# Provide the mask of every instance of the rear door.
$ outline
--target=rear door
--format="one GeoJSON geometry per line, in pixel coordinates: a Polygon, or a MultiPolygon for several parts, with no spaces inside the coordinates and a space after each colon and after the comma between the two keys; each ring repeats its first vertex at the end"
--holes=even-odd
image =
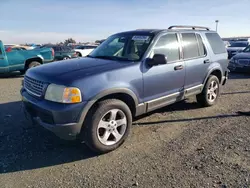
{"type": "Polygon", "coordinates": [[[210,61],[210,57],[209,57],[205,46],[202,37],[199,33],[189,32],[182,32],[181,35],[183,54],[183,58],[185,62],[186,71],[185,86],[186,91],[185,94],[187,96],[196,94],[201,92],[202,86],[204,79],[205,78],[209,68],[210,61]]]}
{"type": "Polygon", "coordinates": [[[8,66],[8,61],[6,56],[5,51],[3,48],[3,45],[1,41],[0,42],[0,73],[8,72],[9,71],[8,66]]]}

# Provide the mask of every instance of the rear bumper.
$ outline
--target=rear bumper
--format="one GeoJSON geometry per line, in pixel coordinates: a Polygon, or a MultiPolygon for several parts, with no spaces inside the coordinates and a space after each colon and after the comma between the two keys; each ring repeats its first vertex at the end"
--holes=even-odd
{"type": "Polygon", "coordinates": [[[21,92],[23,103],[23,109],[26,115],[38,124],[57,135],[59,137],[66,140],[73,140],[77,138],[77,136],[81,131],[82,125],[82,121],[80,121],[81,114],[84,108],[85,103],[72,104],[63,104],[52,102],[42,99],[35,98],[30,95],[22,88],[21,92]]]}

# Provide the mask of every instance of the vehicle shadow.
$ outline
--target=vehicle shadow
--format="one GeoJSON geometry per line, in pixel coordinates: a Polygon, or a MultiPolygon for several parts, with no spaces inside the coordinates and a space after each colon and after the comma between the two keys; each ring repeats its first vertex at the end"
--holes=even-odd
{"type": "Polygon", "coordinates": [[[69,163],[72,162],[86,159],[91,158],[96,156],[96,154],[87,148],[85,144],[72,141],[65,141],[58,138],[53,134],[39,126],[34,126],[30,121],[26,120],[24,115],[22,111],[22,103],[20,101],[16,102],[1,104],[0,105],[0,174],[34,169],[69,163]]]}
{"type": "Polygon", "coordinates": [[[228,95],[241,94],[245,94],[250,93],[250,91],[239,91],[237,92],[229,92],[221,93],[221,95],[228,95]]]}
{"type": "MultiPolygon", "coordinates": [[[[134,124],[140,126],[158,124],[170,123],[177,122],[185,122],[197,120],[204,120],[211,119],[220,118],[237,117],[245,115],[243,114],[237,114],[239,113],[233,114],[223,114],[214,116],[210,116],[193,118],[188,118],[169,120],[158,121],[146,122],[139,122],[139,121],[147,116],[157,113],[163,113],[177,111],[183,111],[195,109],[204,108],[201,106],[196,102],[192,102],[192,103],[184,101],[180,101],[180,102],[170,105],[155,111],[145,114],[135,118],[134,120],[135,122],[134,124]]],[[[230,94],[235,94],[233,93],[225,93],[225,95],[230,94]]]]}
{"type": "Polygon", "coordinates": [[[17,78],[22,78],[25,76],[19,72],[10,72],[12,73],[8,73],[0,74],[0,78],[10,79],[17,78]]]}
{"type": "Polygon", "coordinates": [[[148,125],[159,124],[170,123],[179,122],[183,122],[192,121],[213,119],[220,118],[226,118],[233,117],[246,116],[243,114],[222,114],[224,115],[208,116],[204,117],[190,118],[179,119],[173,120],[169,120],[157,121],[147,122],[143,122],[139,123],[141,122],[136,123],[136,125],[140,125],[143,126],[148,125]]]}
{"type": "MultiPolygon", "coordinates": [[[[58,138],[53,134],[39,126],[35,126],[25,119],[25,117],[22,111],[22,103],[18,101],[8,103],[0,104],[0,174],[29,170],[58,165],[66,165],[68,163],[87,159],[98,156],[88,148],[83,144],[71,141],[65,141],[58,138]]],[[[224,118],[241,116],[243,114],[226,114],[222,115],[193,118],[189,118],[170,120],[166,120],[147,122],[138,122],[134,124],[144,126],[148,125],[188,121],[209,119],[218,118],[224,118]]],[[[196,103],[188,103],[184,100],[183,102],[177,103],[153,112],[150,114],[174,111],[181,111],[194,109],[198,109],[201,107],[196,103]]],[[[147,115],[138,117],[137,120],[144,117],[147,115]]]]}

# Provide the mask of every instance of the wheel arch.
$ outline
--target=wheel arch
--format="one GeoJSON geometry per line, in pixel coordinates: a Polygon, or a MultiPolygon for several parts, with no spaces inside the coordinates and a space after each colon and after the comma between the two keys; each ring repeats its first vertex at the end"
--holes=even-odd
{"type": "Polygon", "coordinates": [[[42,64],[43,64],[43,58],[39,56],[35,56],[37,57],[33,57],[26,60],[24,64],[24,68],[26,69],[29,64],[34,61],[36,61],[42,64]]]}
{"type": "Polygon", "coordinates": [[[138,105],[138,99],[134,92],[129,89],[125,88],[121,88],[119,89],[114,89],[106,90],[94,96],[85,106],[80,116],[80,123],[83,124],[85,118],[90,109],[96,104],[100,101],[108,99],[117,99],[122,101],[127,104],[131,111],[133,117],[134,116],[136,115],[136,108],[138,105]]]}
{"type": "Polygon", "coordinates": [[[219,67],[214,67],[214,68],[210,70],[206,76],[205,80],[203,81],[203,85],[205,85],[210,75],[212,75],[216,76],[219,80],[220,84],[222,83],[223,72],[221,68],[219,67]]]}

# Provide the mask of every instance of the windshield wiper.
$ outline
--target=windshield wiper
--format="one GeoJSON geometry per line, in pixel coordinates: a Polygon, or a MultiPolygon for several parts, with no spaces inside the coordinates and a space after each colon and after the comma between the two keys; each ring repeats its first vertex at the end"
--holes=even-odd
{"type": "Polygon", "coordinates": [[[95,58],[106,59],[111,60],[116,60],[118,59],[114,56],[92,56],[90,57],[95,58]]]}

